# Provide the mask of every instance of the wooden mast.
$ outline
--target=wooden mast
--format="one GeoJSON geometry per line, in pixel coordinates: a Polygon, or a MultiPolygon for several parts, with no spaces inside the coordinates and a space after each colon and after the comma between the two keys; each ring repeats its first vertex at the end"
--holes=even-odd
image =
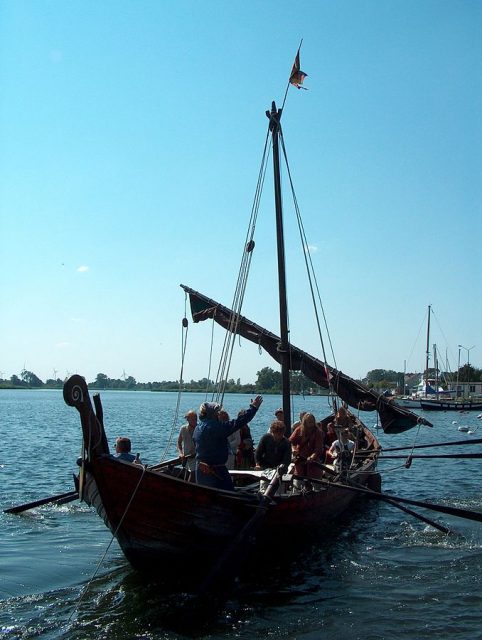
{"type": "Polygon", "coordinates": [[[291,415],[289,351],[289,340],[286,287],[285,256],[283,221],[279,150],[279,139],[281,131],[280,118],[281,120],[282,109],[278,110],[273,100],[271,110],[265,113],[270,120],[270,129],[272,137],[274,182],[275,207],[276,217],[277,250],[278,270],[280,328],[280,341],[278,349],[281,355],[281,363],[283,410],[287,436],[291,435],[291,415]]]}

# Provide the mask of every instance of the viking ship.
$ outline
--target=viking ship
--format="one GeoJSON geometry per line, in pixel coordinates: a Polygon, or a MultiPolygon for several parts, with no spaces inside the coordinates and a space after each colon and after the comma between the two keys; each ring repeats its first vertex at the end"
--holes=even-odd
{"type": "MultiPolygon", "coordinates": [[[[276,470],[264,490],[262,471],[246,470],[233,472],[235,491],[228,491],[202,486],[186,480],[179,460],[167,461],[151,466],[132,464],[111,455],[104,427],[100,397],[95,394],[93,407],[85,380],[79,375],[71,376],[64,385],[64,398],[67,404],[76,408],[80,415],[83,438],[83,453],[80,461],[79,490],[81,499],[93,506],[117,540],[128,561],[139,571],[161,571],[165,576],[170,566],[174,573],[188,578],[191,585],[202,584],[207,575],[213,575],[231,557],[248,538],[254,554],[282,531],[284,539],[295,529],[324,527],[349,510],[359,495],[349,487],[380,489],[377,462],[381,449],[376,437],[360,420],[359,412],[376,411],[384,432],[391,434],[401,433],[420,423],[431,425],[428,421],[369,389],[326,362],[311,355],[290,343],[287,321],[283,220],[280,169],[280,149],[283,145],[281,122],[282,111],[274,102],[268,112],[268,138],[273,158],[278,272],[280,337],[241,315],[240,308],[228,308],[182,284],[189,298],[194,323],[210,319],[222,326],[230,336],[241,336],[265,350],[281,367],[283,407],[288,429],[291,415],[290,375],[292,371],[301,372],[316,385],[326,388],[337,401],[352,409],[352,431],[362,448],[361,455],[353,455],[343,469],[320,461],[323,476],[317,481],[276,470]]],[[[245,246],[245,256],[252,252],[254,242],[250,237],[245,246]]],[[[334,408],[322,422],[333,420],[334,408]]]]}

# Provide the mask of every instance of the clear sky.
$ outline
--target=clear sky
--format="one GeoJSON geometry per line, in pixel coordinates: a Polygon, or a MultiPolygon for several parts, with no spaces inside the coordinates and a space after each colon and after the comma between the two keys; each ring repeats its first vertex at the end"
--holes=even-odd
{"type": "MultiPolygon", "coordinates": [[[[5,0],[0,3],[0,373],[4,378],[28,368],[43,379],[78,372],[91,381],[100,372],[114,378],[132,374],[138,381],[178,379],[181,365],[181,325],[185,302],[180,282],[230,306],[258,175],[271,100],[281,103],[298,44],[302,38],[301,63],[308,91],[290,89],[282,122],[290,164],[339,368],[356,378],[375,368],[420,371],[424,366],[426,308],[431,303],[444,341],[432,336],[455,368],[460,344],[462,358],[482,367],[482,203],[482,3],[477,0],[198,1],[126,0],[5,0]]],[[[244,314],[278,334],[272,183],[267,179],[261,206],[259,229],[244,314]]],[[[320,349],[300,267],[292,266],[299,252],[287,206],[288,285],[292,342],[319,357],[320,349]]],[[[211,327],[190,324],[184,379],[198,379],[208,374],[211,327]]],[[[253,382],[258,370],[273,363],[255,347],[243,342],[235,348],[230,377],[253,382]]],[[[215,331],[215,350],[223,337],[215,331]]]]}

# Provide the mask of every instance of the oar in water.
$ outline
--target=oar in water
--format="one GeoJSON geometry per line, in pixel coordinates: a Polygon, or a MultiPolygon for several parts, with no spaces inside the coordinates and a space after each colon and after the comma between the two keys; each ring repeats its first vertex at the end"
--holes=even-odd
{"type": "Polygon", "coordinates": [[[245,556],[250,546],[248,542],[265,516],[271,503],[271,498],[276,492],[279,486],[281,479],[280,472],[277,472],[271,480],[266,490],[262,496],[254,514],[244,525],[222,554],[198,589],[198,593],[202,596],[212,592],[214,584],[222,577],[222,585],[226,585],[226,574],[231,573],[233,567],[237,570],[241,565],[241,556],[245,556]]]}
{"type": "Polygon", "coordinates": [[[397,508],[421,521],[426,523],[444,533],[448,535],[455,535],[453,531],[435,521],[428,518],[402,505],[388,499],[387,498],[386,502],[391,505],[397,508]]]}
{"type": "Polygon", "coordinates": [[[72,501],[78,498],[78,494],[77,491],[71,491],[56,495],[50,497],[27,503],[20,505],[4,510],[4,513],[16,514],[42,505],[51,503],[64,504],[68,502],[72,501]]]}
{"type": "Polygon", "coordinates": [[[410,446],[381,449],[382,452],[391,452],[407,450],[417,449],[438,447],[449,446],[463,446],[467,445],[480,444],[482,443],[482,439],[478,438],[480,439],[462,440],[450,442],[443,442],[430,444],[416,445],[410,446]]]}
{"type": "Polygon", "coordinates": [[[465,519],[482,522],[482,513],[470,510],[453,507],[405,498],[391,495],[365,488],[334,482],[325,481],[321,480],[320,482],[325,485],[329,485],[364,494],[368,497],[385,501],[397,502],[427,509],[465,519]]]}
{"type": "MultiPolygon", "coordinates": [[[[454,535],[454,532],[442,525],[408,508],[403,506],[392,500],[388,496],[384,496],[384,501],[423,522],[437,529],[446,534],[454,535]]],[[[301,476],[292,476],[295,478],[306,480],[316,484],[321,484],[335,486],[341,486],[336,482],[329,482],[301,476]]],[[[362,485],[356,483],[356,486],[362,490],[366,488],[362,485]]]]}
{"type": "MultiPolygon", "coordinates": [[[[232,591],[233,583],[238,572],[251,548],[256,532],[268,510],[271,503],[270,497],[275,493],[280,481],[278,472],[271,481],[259,503],[252,503],[256,511],[241,528],[223,552],[194,592],[181,601],[181,608],[173,607],[165,618],[168,623],[178,629],[187,630],[198,629],[214,619],[232,591]]],[[[259,478],[260,472],[247,471],[248,476],[255,474],[259,478]]]]}
{"type": "MultiPolygon", "coordinates": [[[[383,451],[378,460],[395,459],[404,459],[408,458],[413,459],[482,459],[482,453],[462,454],[444,454],[410,455],[384,455],[383,451]]],[[[359,457],[356,453],[355,457],[359,457]]]]}

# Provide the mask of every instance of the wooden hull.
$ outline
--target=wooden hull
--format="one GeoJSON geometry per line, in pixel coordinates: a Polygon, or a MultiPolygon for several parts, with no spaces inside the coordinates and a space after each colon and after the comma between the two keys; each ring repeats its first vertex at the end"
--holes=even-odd
{"type": "MultiPolygon", "coordinates": [[[[358,495],[332,482],[305,487],[300,491],[287,490],[286,484],[280,495],[275,494],[268,506],[260,504],[258,477],[247,472],[244,478],[253,486],[238,486],[237,491],[222,491],[187,482],[179,476],[177,467],[148,467],[123,461],[110,455],[102,421],[102,412],[99,398],[94,397],[98,415],[93,410],[84,378],[73,376],[64,385],[64,399],[70,405],[76,407],[80,414],[85,448],[81,472],[80,493],[82,499],[95,508],[118,541],[127,559],[135,569],[193,585],[199,583],[247,524],[255,521],[257,526],[249,531],[249,547],[261,550],[267,541],[271,547],[276,540],[288,540],[291,532],[306,532],[308,527],[323,526],[348,510],[358,495]]],[[[349,471],[350,479],[364,485],[376,477],[376,462],[380,447],[372,433],[362,426],[370,454],[366,456],[357,469],[349,471]]],[[[244,542],[248,543],[248,535],[243,535],[244,542]]]]}
{"type": "MultiPolygon", "coordinates": [[[[191,579],[201,578],[204,574],[260,507],[257,496],[242,491],[230,492],[221,491],[186,482],[165,473],[152,471],[105,456],[95,459],[88,465],[83,499],[93,506],[118,540],[124,554],[134,568],[144,572],[161,573],[167,577],[187,576],[191,579]]],[[[267,510],[255,540],[254,547],[261,551],[266,541],[278,537],[281,531],[299,530],[306,526],[323,526],[348,510],[357,495],[333,485],[319,490],[277,497],[267,510]]],[[[358,475],[358,480],[365,485],[369,476],[366,472],[358,475]]]]}

